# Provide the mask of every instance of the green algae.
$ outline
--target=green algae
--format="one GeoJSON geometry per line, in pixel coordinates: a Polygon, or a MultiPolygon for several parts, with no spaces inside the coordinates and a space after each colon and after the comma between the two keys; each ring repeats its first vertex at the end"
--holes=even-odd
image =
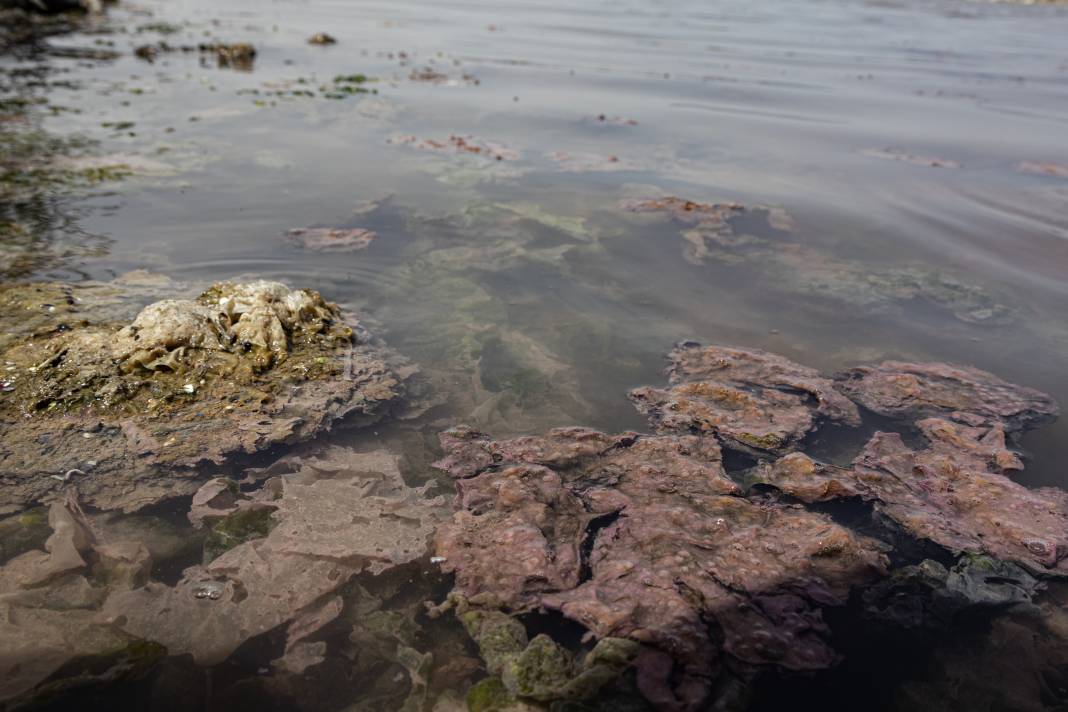
{"type": "Polygon", "coordinates": [[[203,564],[207,564],[226,552],[246,542],[266,537],[277,524],[276,520],[272,517],[273,509],[268,507],[250,507],[242,508],[213,524],[204,542],[203,551],[203,564]]]}
{"type": "Polygon", "coordinates": [[[603,638],[584,656],[576,657],[545,633],[529,639],[525,628],[519,620],[500,611],[470,608],[464,600],[457,604],[457,614],[468,633],[476,643],[490,676],[472,687],[468,694],[467,701],[469,710],[507,710],[522,702],[552,703],[593,699],[607,686],[618,680],[641,648],[637,642],[619,638],[603,638]]]}
{"type": "Polygon", "coordinates": [[[0,564],[4,563],[18,555],[34,549],[42,549],[52,530],[48,522],[48,513],[46,508],[35,508],[0,520],[0,564]]]}

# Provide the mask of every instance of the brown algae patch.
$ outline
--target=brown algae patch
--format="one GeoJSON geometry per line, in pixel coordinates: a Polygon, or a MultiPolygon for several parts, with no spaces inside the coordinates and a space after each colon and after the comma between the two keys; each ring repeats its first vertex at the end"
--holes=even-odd
{"type": "Polygon", "coordinates": [[[311,290],[293,290],[275,281],[243,284],[219,283],[193,300],[164,300],[148,305],[128,325],[95,318],[93,303],[67,304],[62,286],[19,285],[0,291],[0,303],[17,318],[18,307],[47,296],[50,304],[29,310],[36,318],[55,317],[29,335],[7,340],[0,358],[5,365],[0,414],[6,433],[0,449],[0,511],[13,511],[48,496],[65,482],[76,480],[86,501],[101,508],[135,509],[175,494],[191,494],[197,487],[194,477],[197,466],[309,438],[351,413],[378,419],[384,406],[399,397],[402,377],[392,366],[399,362],[358,325],[349,326],[338,308],[311,290]]]}

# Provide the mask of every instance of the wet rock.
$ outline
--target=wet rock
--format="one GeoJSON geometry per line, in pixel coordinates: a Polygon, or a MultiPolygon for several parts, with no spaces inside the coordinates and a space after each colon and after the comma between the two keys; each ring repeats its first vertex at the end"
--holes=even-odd
{"type": "Polygon", "coordinates": [[[100,12],[103,8],[106,0],[3,0],[0,4],[0,9],[18,9],[31,12],[49,14],[73,12],[100,12]]]}
{"type": "Polygon", "coordinates": [[[1013,432],[1033,428],[1055,419],[1060,411],[1050,396],[1037,390],[1009,383],[988,372],[976,368],[942,363],[913,363],[886,361],[876,366],[853,368],[835,377],[841,389],[864,407],[882,415],[908,420],[929,416],[949,416],[974,425],[986,422],[1000,423],[1006,431],[1013,432]]]}
{"type": "Polygon", "coordinates": [[[1068,492],[1053,488],[1028,489],[999,474],[1006,469],[1019,469],[1019,462],[1004,446],[1004,432],[1000,424],[973,427],[933,417],[916,423],[928,441],[928,448],[916,451],[908,447],[897,433],[877,432],[849,469],[824,465],[796,452],[772,464],[760,467],[755,479],[808,503],[855,496],[875,503],[876,512],[891,519],[915,537],[929,540],[955,553],[979,554],[1016,564],[1035,575],[1068,574],[1068,492]]]}
{"type": "MultiPolygon", "coordinates": [[[[275,445],[305,440],[349,415],[374,420],[401,394],[401,380],[412,372],[357,325],[349,327],[337,306],[327,303],[315,291],[291,290],[280,283],[218,284],[194,300],[166,300],[148,305],[127,327],[96,319],[92,304],[56,305],[43,333],[9,338],[1,358],[12,365],[5,374],[14,387],[0,396],[0,419],[6,431],[0,450],[0,512],[17,510],[34,501],[45,500],[74,479],[86,501],[99,508],[131,511],[167,497],[196,492],[200,468],[275,445]]],[[[43,293],[27,284],[25,299],[8,298],[9,303],[34,302],[43,293]]]]}
{"type": "Polygon", "coordinates": [[[963,555],[951,570],[931,559],[897,569],[888,577],[863,593],[866,615],[897,627],[912,630],[922,629],[945,630],[951,628],[958,613],[980,609],[997,610],[1020,606],[1030,606],[1035,595],[1042,587],[1034,577],[1017,565],[978,555],[963,555]]]}
{"type": "Polygon", "coordinates": [[[172,655],[190,653],[200,665],[220,663],[246,640],[286,624],[289,628],[287,650],[280,666],[300,670],[321,658],[321,649],[307,638],[336,617],[342,609],[331,596],[361,571],[377,574],[426,555],[427,543],[442,512],[443,500],[427,498],[426,489],[405,486],[395,456],[385,451],[362,453],[335,447],[315,459],[287,458],[276,469],[290,469],[280,482],[281,496],[272,503],[273,526],[264,535],[238,544],[206,564],[188,568],[174,588],[153,582],[135,590],[117,592],[108,598],[103,609],[108,620],[129,634],[163,644],[172,655]]]}
{"type": "Polygon", "coordinates": [[[438,465],[458,479],[457,514],[436,533],[435,553],[444,558],[443,570],[456,572],[456,592],[472,604],[518,612],[539,608],[557,610],[590,630],[597,639],[619,637],[637,641],[668,657],[646,656],[638,677],[645,693],[665,709],[694,709],[708,695],[722,651],[744,664],[771,664],[797,670],[819,669],[835,662],[819,607],[843,603],[851,587],[878,578],[886,568],[880,546],[833,523],[829,518],[794,507],[745,499],[723,471],[717,446],[711,438],[625,435],[613,436],[582,428],[556,429],[545,436],[498,442],[464,428],[445,433],[441,441],[447,457],[438,465]],[[724,632],[722,645],[709,636],[709,620],[724,632]]]}
{"type": "Polygon", "coordinates": [[[357,228],[344,229],[340,228],[297,228],[289,231],[287,235],[290,242],[305,249],[318,252],[352,252],[367,248],[379,236],[374,232],[369,230],[357,228]]]}
{"type": "Polygon", "coordinates": [[[659,433],[712,433],[727,447],[750,453],[783,453],[795,449],[804,437],[823,420],[858,426],[860,421],[856,407],[836,390],[832,382],[815,371],[768,352],[715,346],[703,347],[693,342],[682,342],[669,355],[669,389],[639,388],[629,392],[630,399],[659,433]]]}

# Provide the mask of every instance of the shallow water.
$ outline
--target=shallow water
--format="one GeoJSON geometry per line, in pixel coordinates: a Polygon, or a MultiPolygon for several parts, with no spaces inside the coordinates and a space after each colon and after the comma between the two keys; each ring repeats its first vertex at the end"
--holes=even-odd
{"type": "MultiPolygon", "coordinates": [[[[123,55],[107,62],[42,54],[65,85],[46,89],[51,103],[79,109],[46,119],[47,130],[98,139],[100,151],[136,174],[89,200],[80,227],[110,240],[105,256],[77,259],[50,274],[106,279],[137,268],[195,286],[242,276],[278,279],[357,309],[389,344],[419,364],[446,400],[426,422],[424,442],[447,423],[470,422],[500,437],[573,423],[614,430],[646,427],[624,398],[628,387],[661,382],[662,356],[680,338],[768,349],[825,371],[888,358],[969,363],[1068,401],[1065,355],[1068,351],[1068,178],[1020,172],[1019,162],[1068,163],[1068,8],[957,2],[807,0],[488,3],[151,0],[115,8],[100,29],[54,39],[55,48],[112,46],[123,55]],[[793,251],[790,262],[769,261],[767,253],[725,247],[702,260],[688,260],[682,225],[621,210],[619,200],[662,192],[694,200],[780,207],[793,218],[788,233],[755,218],[737,221],[735,231],[793,251]],[[258,51],[251,71],[220,68],[192,53],[163,53],[151,64],[132,55],[134,46],[161,40],[178,46],[207,39],[253,42],[258,51]],[[380,235],[366,250],[319,254],[292,245],[285,232],[304,226],[361,227],[380,235]],[[508,148],[503,160],[422,149],[398,138],[447,140],[453,134],[508,148]],[[327,99],[319,87],[357,72],[376,80],[360,85],[374,92],[327,99]],[[870,279],[892,269],[911,269],[923,285],[918,295],[870,279]],[[939,296],[949,278],[983,297],[956,310],[939,296]],[[427,66],[448,76],[442,83],[411,81],[410,74],[427,66]],[[338,45],[310,47],[305,40],[319,30],[336,36],[338,45]],[[148,23],[174,23],[178,32],[160,35],[148,23]],[[353,214],[367,200],[383,200],[375,211],[353,214]],[[985,318],[987,305],[997,303],[1005,318],[985,318]],[[102,123],[133,122],[121,131],[102,123]]],[[[1068,419],[1024,438],[1029,460],[1024,482],[1068,487],[1068,419]]],[[[334,441],[367,440],[367,433],[341,432],[334,441]]]]}

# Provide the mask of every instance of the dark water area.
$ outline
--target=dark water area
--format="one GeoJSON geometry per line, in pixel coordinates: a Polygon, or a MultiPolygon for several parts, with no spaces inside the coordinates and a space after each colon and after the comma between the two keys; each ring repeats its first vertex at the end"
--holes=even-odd
{"type": "MultiPolygon", "coordinates": [[[[316,443],[368,449],[381,443],[400,451],[408,484],[432,482],[438,430],[463,422],[501,439],[576,424],[611,432],[649,429],[625,397],[631,387],[663,383],[664,355],[680,339],[765,349],[824,372],[891,359],[969,364],[1068,401],[1068,7],[937,0],[695,0],[488,2],[296,0],[146,0],[118,4],[72,31],[0,56],[0,75],[24,97],[40,97],[43,131],[94,142],[85,166],[120,166],[123,176],[70,197],[70,231],[42,223],[62,256],[19,278],[107,281],[137,269],[166,276],[176,292],[194,293],[219,280],[267,279],[316,290],[354,313],[438,387],[439,403],[419,424],[337,429],[316,443]],[[729,219],[720,241],[686,235],[692,225],[624,209],[625,199],[668,195],[706,203],[739,203],[749,210],[729,219]],[[323,253],[301,246],[290,230],[321,227],[370,229],[378,237],[363,249],[323,253]],[[255,60],[222,66],[214,55],[179,48],[207,42],[251,42],[255,60]],[[337,44],[308,44],[316,32],[329,32],[337,44]]],[[[1068,701],[1068,665],[1051,674],[1015,652],[1006,626],[981,617],[929,638],[860,624],[860,595],[827,617],[844,663],[822,674],[767,672],[749,697],[721,690],[724,708],[1061,709],[1068,701]],[[944,696],[974,684],[974,678],[1027,675],[1033,697],[944,696]]],[[[334,652],[297,682],[260,685],[285,642],[276,631],[253,639],[208,674],[183,657],[138,682],[83,693],[89,709],[410,709],[403,665],[360,667],[334,652]]],[[[344,623],[359,619],[360,600],[383,600],[390,611],[445,597],[451,583],[427,562],[348,590],[344,623]]],[[[1068,488],[1068,419],[1023,436],[1024,485],[1068,488]]],[[[828,428],[811,437],[807,453],[844,466],[876,430],[907,430],[871,412],[861,428],[828,428]]],[[[421,621],[420,641],[441,640],[477,660],[477,651],[453,620],[421,621]]],[[[145,513],[191,537],[182,500],[145,513]]],[[[152,576],[172,585],[200,554],[185,550],[152,576]]],[[[565,620],[528,621],[588,648],[565,620]]],[[[871,510],[831,512],[839,520],[868,521],[871,510]]],[[[735,475],[756,461],[740,456],[726,463],[735,475]]],[[[1052,583],[1049,606],[1061,611],[1063,593],[1052,583]]],[[[341,624],[326,639],[348,640],[341,624]]],[[[217,473],[238,477],[245,462],[217,473]]]]}

